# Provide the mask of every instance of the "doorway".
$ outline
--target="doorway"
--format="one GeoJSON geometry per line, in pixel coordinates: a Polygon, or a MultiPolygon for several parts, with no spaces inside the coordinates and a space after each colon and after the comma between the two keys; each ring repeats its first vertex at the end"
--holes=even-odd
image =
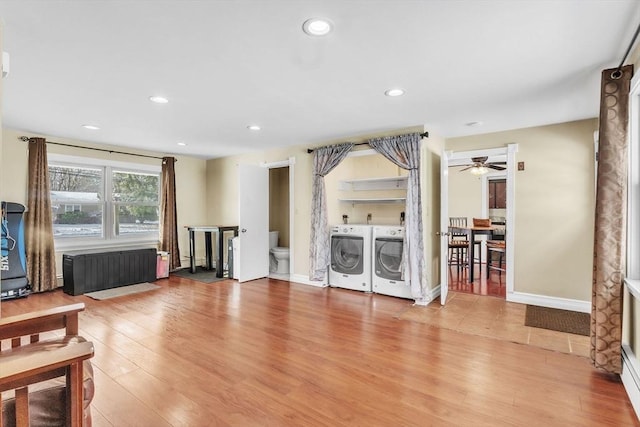
{"type": "MultiPolygon", "coordinates": [[[[442,156],[441,181],[441,236],[443,236],[441,251],[443,258],[441,265],[441,281],[440,285],[441,303],[445,304],[448,290],[461,291],[472,293],[480,293],[481,289],[474,289],[486,285],[486,264],[483,264],[482,275],[476,266],[474,282],[452,275],[447,262],[448,252],[448,222],[450,216],[462,216],[467,217],[469,222],[474,218],[489,218],[489,178],[504,179],[506,203],[504,210],[493,213],[503,213],[504,220],[506,249],[504,257],[507,266],[514,266],[514,215],[515,197],[514,186],[515,154],[517,150],[517,144],[510,144],[506,147],[462,152],[444,151],[442,156]],[[462,195],[449,194],[450,190],[449,182],[458,179],[470,179],[468,171],[463,171],[458,166],[468,165],[473,157],[484,157],[488,157],[487,162],[506,162],[506,170],[498,173],[489,173],[476,179],[474,189],[462,195]],[[460,284],[458,289],[454,286],[449,286],[450,282],[460,284]]],[[[509,268],[498,277],[497,272],[492,272],[504,287],[501,292],[508,301],[513,293],[513,268],[509,268]]],[[[482,261],[486,263],[486,254],[482,261]]]]}
{"type": "MultiPolygon", "coordinates": [[[[295,159],[292,157],[285,161],[263,164],[262,166],[269,169],[269,188],[268,205],[265,210],[269,215],[269,228],[270,236],[275,236],[270,232],[278,232],[275,244],[277,248],[288,248],[288,259],[283,260],[288,263],[288,268],[283,269],[281,264],[278,269],[278,262],[269,249],[268,253],[270,268],[268,277],[283,280],[290,280],[294,270],[294,191],[294,169],[295,159]]],[[[280,262],[283,262],[280,254],[280,262]]]]}

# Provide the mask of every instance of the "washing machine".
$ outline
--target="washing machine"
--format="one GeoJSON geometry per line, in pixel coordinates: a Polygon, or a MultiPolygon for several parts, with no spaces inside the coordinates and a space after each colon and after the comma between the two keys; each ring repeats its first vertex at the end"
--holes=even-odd
{"type": "Polygon", "coordinates": [[[404,227],[400,226],[374,226],[372,232],[372,282],[373,292],[386,295],[410,299],[412,298],[411,294],[410,283],[402,280],[402,260],[404,231],[404,227]]]}
{"type": "Polygon", "coordinates": [[[346,225],[332,226],[330,236],[331,252],[329,274],[329,286],[368,292],[372,292],[371,271],[371,246],[372,227],[368,225],[346,225]]]}

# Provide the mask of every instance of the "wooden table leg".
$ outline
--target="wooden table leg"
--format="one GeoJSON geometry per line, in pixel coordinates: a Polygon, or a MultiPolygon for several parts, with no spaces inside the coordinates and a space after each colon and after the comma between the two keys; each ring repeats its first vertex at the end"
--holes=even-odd
{"type": "Polygon", "coordinates": [[[471,230],[467,232],[468,244],[469,244],[468,251],[469,276],[469,282],[472,283],[474,279],[474,268],[475,256],[474,251],[475,243],[474,245],[475,233],[471,230]]]}

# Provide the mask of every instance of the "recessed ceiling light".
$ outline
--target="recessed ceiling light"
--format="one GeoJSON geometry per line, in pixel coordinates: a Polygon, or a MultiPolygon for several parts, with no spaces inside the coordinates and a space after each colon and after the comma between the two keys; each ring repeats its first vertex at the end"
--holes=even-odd
{"type": "Polygon", "coordinates": [[[149,100],[155,103],[164,104],[168,103],[170,101],[166,98],[161,96],[152,96],[148,98],[150,99],[149,100]]]}
{"type": "Polygon", "coordinates": [[[311,36],[322,36],[326,35],[331,31],[333,27],[330,21],[326,19],[322,18],[313,18],[306,20],[303,24],[303,31],[307,34],[311,36]]]}
{"type": "Polygon", "coordinates": [[[186,146],[188,145],[184,142],[177,142],[177,145],[180,146],[186,146]]]}
{"type": "Polygon", "coordinates": [[[404,95],[405,91],[403,89],[397,88],[392,88],[394,89],[389,89],[385,91],[385,94],[386,96],[395,97],[399,96],[404,95]]]}
{"type": "Polygon", "coordinates": [[[247,129],[254,131],[258,131],[261,130],[261,127],[257,125],[251,125],[247,126],[247,129]]]}
{"type": "Polygon", "coordinates": [[[100,127],[93,125],[87,124],[83,124],[82,127],[89,130],[99,130],[100,128],[100,127]]]}

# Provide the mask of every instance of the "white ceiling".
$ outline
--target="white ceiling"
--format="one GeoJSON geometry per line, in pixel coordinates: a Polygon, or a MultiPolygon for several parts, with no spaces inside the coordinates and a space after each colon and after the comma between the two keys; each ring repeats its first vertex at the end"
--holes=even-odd
{"type": "Polygon", "coordinates": [[[52,136],[210,158],[291,145],[307,145],[418,125],[446,138],[596,117],[598,113],[600,71],[618,65],[640,20],[639,0],[552,0],[298,1],[195,1],[181,0],[0,1],[0,16],[4,22],[3,49],[11,55],[11,72],[3,81],[3,127],[52,136]],[[312,38],[301,32],[302,22],[311,17],[327,17],[334,23],[335,32],[323,38],[312,38]],[[407,94],[396,98],[385,97],[385,89],[402,86],[407,94]],[[167,105],[152,104],[147,97],[159,94],[171,99],[167,105]],[[96,124],[102,129],[90,132],[80,125],[96,124]],[[262,131],[248,131],[248,124],[260,124],[262,131]],[[472,121],[483,121],[482,126],[465,126],[472,121]]]}

